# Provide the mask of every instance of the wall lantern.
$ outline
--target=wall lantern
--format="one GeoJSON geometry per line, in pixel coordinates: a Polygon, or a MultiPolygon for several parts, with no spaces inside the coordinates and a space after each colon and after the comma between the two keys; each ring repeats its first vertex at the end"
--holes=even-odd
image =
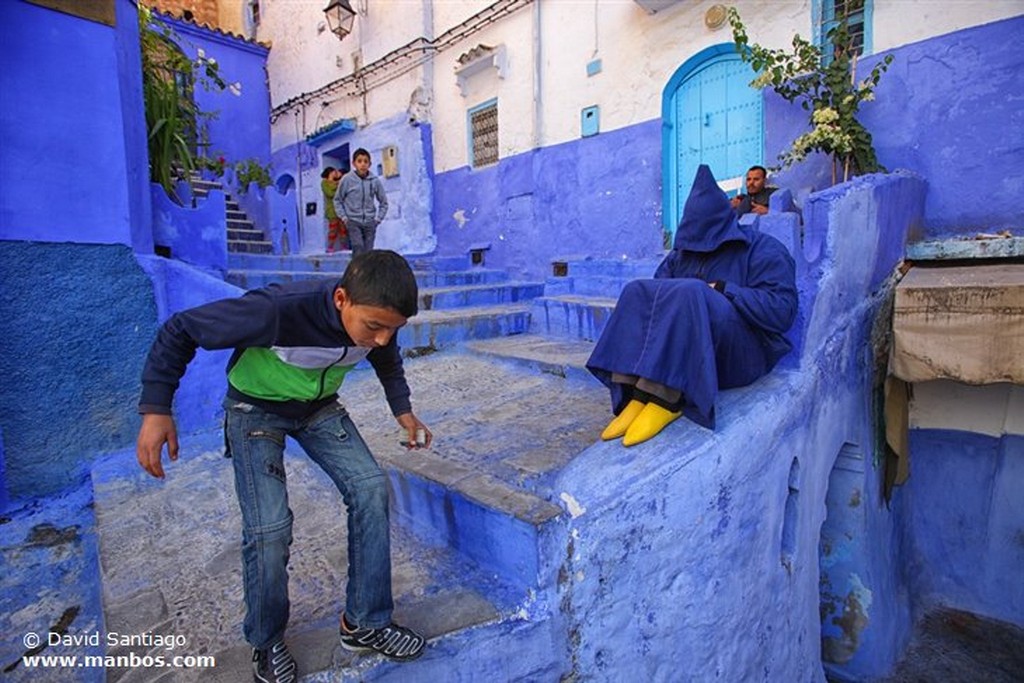
{"type": "Polygon", "coordinates": [[[352,8],[348,0],[331,0],[328,5],[324,10],[330,30],[341,40],[351,33],[356,13],[352,8]]]}

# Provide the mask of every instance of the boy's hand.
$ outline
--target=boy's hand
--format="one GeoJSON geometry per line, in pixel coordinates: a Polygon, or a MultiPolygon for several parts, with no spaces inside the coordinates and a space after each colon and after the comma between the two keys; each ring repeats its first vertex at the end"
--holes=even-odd
{"type": "Polygon", "coordinates": [[[164,473],[161,460],[163,446],[166,444],[171,462],[177,460],[179,447],[174,420],[171,415],[155,414],[144,414],[137,441],[137,458],[141,467],[155,477],[164,479],[164,473]]]}
{"type": "Polygon", "coordinates": [[[432,442],[432,432],[411,412],[398,416],[397,420],[407,433],[407,443],[409,448],[429,447],[432,442]],[[417,438],[417,432],[419,432],[419,438],[417,438]]]}

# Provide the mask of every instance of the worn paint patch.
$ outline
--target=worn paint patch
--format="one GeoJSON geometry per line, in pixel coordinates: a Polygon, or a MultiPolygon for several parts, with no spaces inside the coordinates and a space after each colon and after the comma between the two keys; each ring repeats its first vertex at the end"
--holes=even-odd
{"type": "Polygon", "coordinates": [[[454,212],[452,216],[455,221],[460,229],[464,228],[468,220],[463,209],[459,209],[454,212]]]}
{"type": "Polygon", "coordinates": [[[827,662],[841,664],[849,662],[860,648],[861,635],[868,625],[870,608],[873,600],[872,591],[865,586],[857,574],[850,574],[850,589],[846,597],[842,614],[832,617],[832,623],[840,628],[842,635],[838,637],[825,637],[822,641],[822,659],[827,662]]]}
{"type": "Polygon", "coordinates": [[[571,516],[574,519],[579,517],[586,512],[586,508],[581,505],[572,495],[566,492],[560,493],[560,498],[566,505],[567,509],[571,516]]]}

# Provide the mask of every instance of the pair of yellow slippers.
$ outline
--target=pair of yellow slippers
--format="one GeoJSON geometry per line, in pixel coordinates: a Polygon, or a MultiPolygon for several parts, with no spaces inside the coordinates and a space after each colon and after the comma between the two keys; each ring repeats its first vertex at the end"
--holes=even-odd
{"type": "Polygon", "coordinates": [[[659,433],[669,424],[680,416],[682,412],[672,412],[652,402],[646,403],[632,399],[619,414],[610,422],[601,435],[602,440],[610,440],[622,437],[624,446],[632,446],[651,439],[659,433]]]}

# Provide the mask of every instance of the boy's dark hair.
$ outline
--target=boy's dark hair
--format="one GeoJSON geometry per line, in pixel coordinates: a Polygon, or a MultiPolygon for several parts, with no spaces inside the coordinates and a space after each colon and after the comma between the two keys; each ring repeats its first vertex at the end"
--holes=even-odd
{"type": "Polygon", "coordinates": [[[365,305],[391,309],[408,318],[415,316],[418,311],[418,288],[415,277],[409,264],[401,255],[389,250],[371,250],[356,255],[348,265],[340,281],[338,286],[344,289],[348,300],[357,305],[365,305]]]}
{"type": "Polygon", "coordinates": [[[747,172],[754,171],[760,171],[766,179],[768,174],[765,167],[758,165],[754,165],[749,168],[747,172]]]}
{"type": "Polygon", "coordinates": [[[365,156],[368,160],[371,159],[370,153],[366,149],[362,148],[357,148],[353,154],[352,158],[353,162],[360,156],[365,156]]]}
{"type": "Polygon", "coordinates": [[[335,168],[331,166],[327,166],[322,172],[321,174],[321,178],[326,178],[335,170],[337,170],[335,168]]]}

